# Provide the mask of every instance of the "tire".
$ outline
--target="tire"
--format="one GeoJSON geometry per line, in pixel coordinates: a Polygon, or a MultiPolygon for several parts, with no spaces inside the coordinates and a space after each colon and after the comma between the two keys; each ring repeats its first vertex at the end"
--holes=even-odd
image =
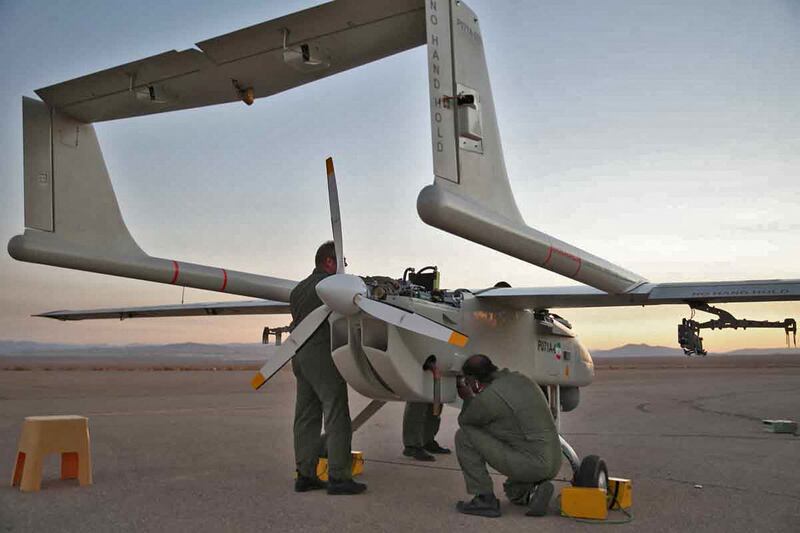
{"type": "Polygon", "coordinates": [[[582,460],[578,470],[573,479],[573,486],[580,487],[597,487],[608,490],[608,471],[605,463],[598,455],[589,455],[582,460]]]}

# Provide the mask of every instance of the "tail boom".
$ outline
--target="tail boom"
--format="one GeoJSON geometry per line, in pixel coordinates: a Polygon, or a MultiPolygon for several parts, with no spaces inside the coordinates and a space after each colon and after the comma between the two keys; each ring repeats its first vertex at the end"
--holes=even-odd
{"type": "Polygon", "coordinates": [[[290,292],[297,285],[294,281],[215,267],[149,256],[145,254],[127,257],[103,255],[97,251],[60,243],[49,235],[33,230],[27,230],[24,234],[12,237],[8,245],[8,252],[15,259],[22,261],[136,279],[278,301],[288,301],[290,292]]]}
{"type": "Polygon", "coordinates": [[[490,210],[437,184],[425,186],[418,196],[417,209],[421,218],[425,223],[466,239],[475,242],[612,294],[626,293],[647,281],[643,278],[616,265],[517,221],[505,218],[490,210]]]}

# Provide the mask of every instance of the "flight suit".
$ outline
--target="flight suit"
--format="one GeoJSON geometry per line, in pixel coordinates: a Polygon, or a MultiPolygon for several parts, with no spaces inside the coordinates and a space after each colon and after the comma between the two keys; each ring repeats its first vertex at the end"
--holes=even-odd
{"type": "Polygon", "coordinates": [[[536,483],[554,478],[560,469],[561,457],[559,437],[545,397],[540,387],[528,378],[517,372],[502,369],[494,373],[492,382],[481,392],[474,397],[466,400],[458,419],[460,427],[455,436],[456,452],[467,486],[467,493],[474,494],[493,494],[493,484],[486,467],[486,463],[509,478],[504,487],[510,500],[516,501],[536,483]]]}
{"type": "MultiPolygon", "coordinates": [[[[316,477],[316,469],[321,446],[320,432],[323,420],[326,434],[329,476],[338,480],[351,479],[351,446],[352,432],[348,401],[347,385],[332,360],[330,344],[330,327],[326,320],[298,351],[291,362],[297,383],[297,388],[294,425],[294,446],[297,469],[300,475],[307,477],[316,477]]],[[[312,311],[322,305],[315,289],[318,282],[329,275],[317,267],[307,278],[300,282],[290,294],[290,306],[293,319],[292,327],[296,326],[312,311]]]]}
{"type": "Polygon", "coordinates": [[[433,404],[429,403],[408,402],[405,407],[403,419],[403,445],[407,448],[423,448],[424,446],[433,442],[441,424],[441,417],[433,415],[433,404]]]}

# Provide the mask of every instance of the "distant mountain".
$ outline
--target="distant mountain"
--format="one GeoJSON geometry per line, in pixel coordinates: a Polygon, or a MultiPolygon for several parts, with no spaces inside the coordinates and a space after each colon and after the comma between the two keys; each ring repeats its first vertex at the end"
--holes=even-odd
{"type": "Polygon", "coordinates": [[[619,347],[607,350],[590,350],[590,354],[594,357],[600,358],[607,357],[652,357],[675,356],[684,356],[683,349],[660,346],[653,346],[646,344],[627,344],[619,347]]]}
{"type": "Polygon", "coordinates": [[[86,345],[41,343],[26,341],[0,341],[0,356],[59,357],[132,357],[140,358],[177,357],[210,357],[227,359],[260,360],[270,353],[275,350],[275,346],[256,343],[208,344],[194,343],[184,343],[161,345],[136,344],[126,345],[91,344],[86,345]]]}
{"type": "Polygon", "coordinates": [[[64,344],[40,343],[29,341],[4,341],[0,340],[0,354],[18,354],[41,351],[50,351],[67,350],[78,347],[76,345],[64,344]]]}
{"type": "Polygon", "coordinates": [[[759,349],[745,348],[727,352],[723,355],[729,355],[733,356],[746,355],[793,355],[800,356],[800,348],[771,348],[759,349]]]}
{"type": "MultiPolygon", "coordinates": [[[[646,344],[627,344],[619,347],[607,350],[590,350],[590,354],[595,358],[612,357],[655,357],[684,356],[682,349],[662,346],[653,346],[646,344]]],[[[776,355],[800,355],[800,348],[765,348],[761,349],[753,348],[747,348],[726,352],[712,352],[708,355],[715,356],[776,355]]]]}

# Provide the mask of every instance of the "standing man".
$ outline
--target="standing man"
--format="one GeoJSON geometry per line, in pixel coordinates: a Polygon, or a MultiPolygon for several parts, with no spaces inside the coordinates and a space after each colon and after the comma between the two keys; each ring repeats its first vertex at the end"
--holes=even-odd
{"type": "Polygon", "coordinates": [[[434,454],[451,454],[450,450],[439,445],[435,438],[440,426],[441,420],[440,415],[435,414],[433,404],[427,403],[408,402],[405,407],[403,421],[403,455],[422,461],[435,461],[434,454]]]}
{"type": "MultiPolygon", "coordinates": [[[[303,492],[326,488],[329,494],[357,494],[366,490],[367,486],[352,479],[351,450],[352,429],[348,401],[347,385],[332,360],[330,344],[330,327],[326,320],[297,352],[292,361],[292,366],[297,382],[297,390],[294,423],[294,445],[297,473],[295,492],[303,492]],[[325,483],[317,477],[316,472],[321,445],[320,432],[324,418],[324,423],[329,471],[329,483],[325,483]]],[[[316,293],[316,283],[337,272],[337,259],[333,240],[322,244],[316,252],[314,270],[309,276],[298,284],[290,294],[290,307],[293,320],[292,328],[298,324],[310,313],[323,304],[316,293]]]]}
{"type": "Polygon", "coordinates": [[[561,454],[559,437],[544,394],[538,384],[519,373],[497,368],[486,355],[472,355],[463,366],[464,381],[459,383],[459,394],[465,402],[458,419],[460,428],[455,435],[456,451],[466,483],[467,492],[475,496],[470,502],[458,501],[457,508],[461,513],[492,517],[500,517],[500,502],[494,495],[493,484],[486,467],[487,463],[509,478],[504,485],[505,493],[514,504],[529,505],[528,515],[541,516],[545,514],[554,489],[549,480],[557,475],[561,462],[561,454]]]}

